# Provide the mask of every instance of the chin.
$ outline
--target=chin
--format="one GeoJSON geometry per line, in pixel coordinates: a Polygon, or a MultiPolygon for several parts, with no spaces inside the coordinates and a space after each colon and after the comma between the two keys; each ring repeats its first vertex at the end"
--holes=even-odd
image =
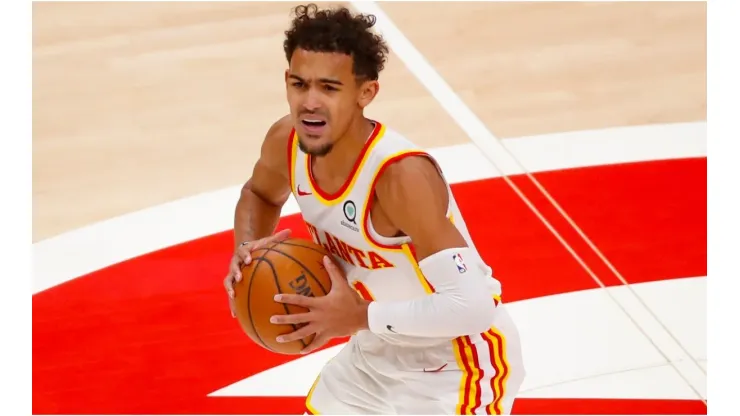
{"type": "Polygon", "coordinates": [[[298,143],[300,150],[305,153],[314,156],[323,156],[327,154],[331,151],[333,147],[333,143],[332,143],[326,139],[320,138],[307,138],[299,137],[298,143]]]}

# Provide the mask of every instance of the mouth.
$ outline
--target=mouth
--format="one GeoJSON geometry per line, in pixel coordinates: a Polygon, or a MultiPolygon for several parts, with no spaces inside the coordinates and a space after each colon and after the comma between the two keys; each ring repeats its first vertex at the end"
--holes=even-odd
{"type": "Polygon", "coordinates": [[[327,122],[320,118],[314,118],[308,117],[301,120],[301,124],[303,125],[307,132],[317,134],[321,132],[327,124],[327,122]]]}

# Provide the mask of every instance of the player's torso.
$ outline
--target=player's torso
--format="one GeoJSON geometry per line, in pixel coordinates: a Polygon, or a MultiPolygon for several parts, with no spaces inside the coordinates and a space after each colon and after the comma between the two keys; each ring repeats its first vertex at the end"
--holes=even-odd
{"type": "Polygon", "coordinates": [[[320,188],[310,169],[311,158],[297,148],[297,138],[292,138],[292,188],[303,218],[313,239],[332,253],[345,272],[348,280],[365,298],[383,300],[405,299],[425,294],[427,289],[416,277],[415,264],[411,248],[403,238],[390,239],[378,237],[371,225],[372,193],[373,183],[385,159],[396,154],[411,154],[418,151],[405,140],[378,123],[367,143],[354,170],[338,191],[330,195],[320,188]]]}
{"type": "MultiPolygon", "coordinates": [[[[372,224],[372,215],[374,182],[385,165],[406,156],[426,153],[399,134],[377,122],[374,132],[368,140],[353,171],[338,191],[330,195],[319,187],[311,169],[311,158],[299,149],[297,138],[293,135],[290,141],[291,188],[312,238],[331,252],[344,271],[350,284],[367,300],[406,300],[432,293],[434,289],[426,280],[418,267],[413,244],[408,237],[387,238],[378,234],[372,224]]],[[[472,242],[453,197],[450,192],[449,216],[472,247],[472,242]]],[[[492,283],[495,287],[499,283],[492,279],[492,283]]],[[[494,292],[501,288],[491,287],[494,292]]]]}

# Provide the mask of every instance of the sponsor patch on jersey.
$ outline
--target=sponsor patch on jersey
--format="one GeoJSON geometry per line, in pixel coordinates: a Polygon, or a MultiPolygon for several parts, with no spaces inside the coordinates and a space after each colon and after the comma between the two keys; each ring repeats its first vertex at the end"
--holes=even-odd
{"type": "Polygon", "coordinates": [[[343,220],[339,223],[345,227],[356,232],[359,232],[359,228],[355,225],[357,224],[356,219],[357,214],[356,209],[355,203],[351,200],[347,200],[343,206],[343,210],[346,220],[347,221],[343,220]]]}
{"type": "Polygon", "coordinates": [[[467,267],[464,262],[462,258],[461,254],[457,253],[453,255],[453,259],[455,262],[459,273],[464,273],[467,271],[467,267]]]}

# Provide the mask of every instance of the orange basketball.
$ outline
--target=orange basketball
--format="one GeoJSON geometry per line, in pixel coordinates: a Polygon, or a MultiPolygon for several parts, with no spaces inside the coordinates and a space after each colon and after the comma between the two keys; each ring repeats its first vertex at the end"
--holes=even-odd
{"type": "Polygon", "coordinates": [[[271,351],[283,354],[297,354],[313,340],[314,335],[288,343],[277,343],[276,338],[280,335],[290,333],[300,328],[300,325],[272,324],[269,318],[274,315],[284,315],[308,312],[307,308],[275,302],[274,295],[283,293],[298,294],[309,296],[323,296],[328,293],[331,287],[331,281],[323,263],[323,257],[329,254],[323,247],[308,240],[292,238],[252,252],[252,262],[242,268],[242,280],[235,285],[235,308],[236,316],[243,330],[254,342],[271,351]]]}

